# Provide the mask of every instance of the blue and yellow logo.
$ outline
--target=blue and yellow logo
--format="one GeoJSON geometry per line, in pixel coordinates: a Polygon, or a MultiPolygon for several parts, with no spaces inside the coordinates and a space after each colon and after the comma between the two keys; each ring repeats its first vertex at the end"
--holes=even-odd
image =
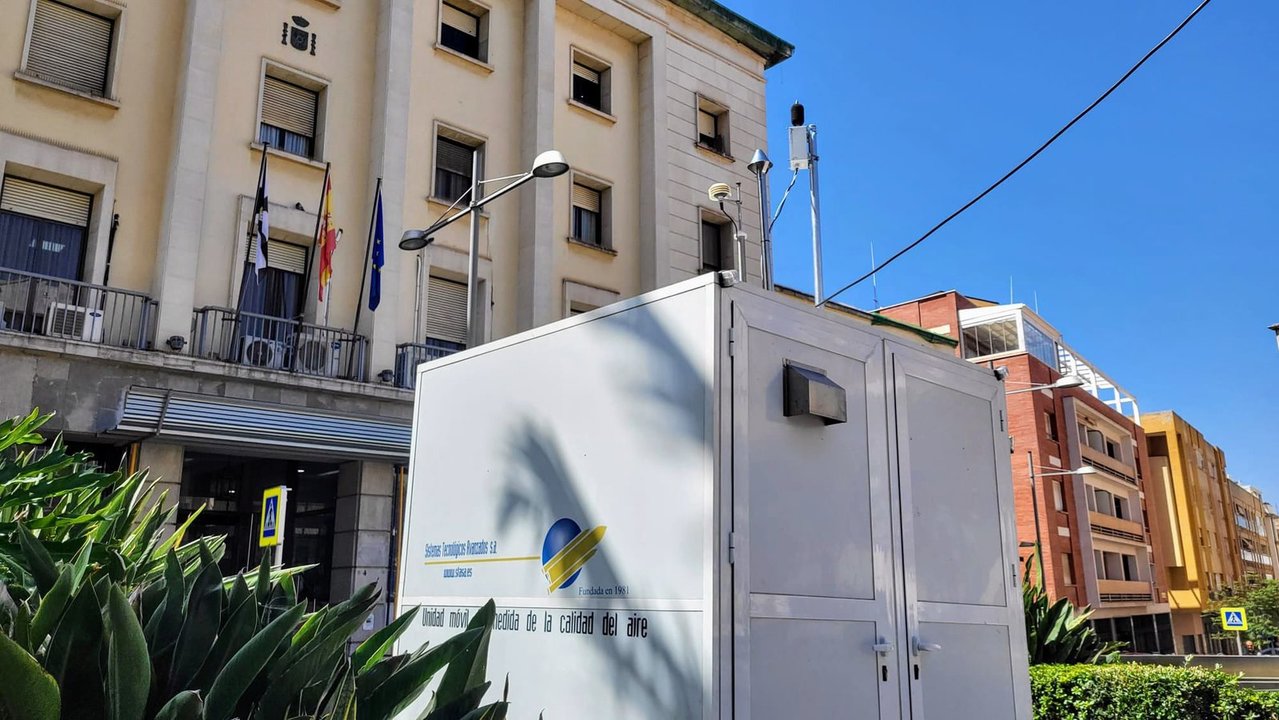
{"type": "Polygon", "coordinates": [[[561,518],[552,524],[545,537],[541,557],[544,575],[549,583],[548,593],[571,586],[577,579],[583,566],[594,556],[606,531],[606,526],[601,525],[585,532],[572,518],[561,518]]]}

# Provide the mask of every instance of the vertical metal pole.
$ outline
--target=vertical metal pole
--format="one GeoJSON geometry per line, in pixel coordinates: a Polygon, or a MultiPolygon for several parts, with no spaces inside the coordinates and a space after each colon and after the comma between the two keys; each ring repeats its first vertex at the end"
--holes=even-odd
{"type": "Polygon", "coordinates": [[[757,176],[759,188],[759,198],[761,225],[761,257],[760,261],[762,286],[765,291],[773,291],[771,233],[770,223],[771,215],[771,202],[769,196],[769,186],[766,172],[761,171],[757,176]]]}
{"type": "Polygon", "coordinates": [[[478,289],[479,221],[478,217],[480,156],[478,151],[473,151],[472,166],[472,182],[470,192],[469,207],[470,236],[468,262],[466,322],[468,347],[473,347],[481,344],[477,331],[476,316],[479,308],[478,289]]]}
{"type": "Polygon", "coordinates": [[[1028,472],[1032,497],[1032,510],[1034,518],[1037,554],[1041,587],[1047,588],[1044,565],[1044,550],[1042,542],[1041,527],[1038,505],[1036,477],[1033,462],[1033,451],[1027,451],[1028,472]]]}
{"type": "Polygon", "coordinates": [[[416,256],[416,280],[414,314],[414,324],[412,332],[412,342],[417,343],[421,342],[420,334],[422,330],[421,314],[422,310],[423,280],[423,272],[424,260],[422,251],[419,250],[416,256]]]}
{"type": "Polygon", "coordinates": [[[814,274],[814,287],[815,305],[820,305],[824,300],[820,214],[818,163],[816,136],[816,125],[808,125],[808,132],[810,193],[810,203],[812,230],[814,274]]]}
{"type": "Polygon", "coordinates": [[[1237,654],[1241,656],[1244,655],[1243,649],[1242,636],[1242,631],[1236,631],[1237,654]]]}

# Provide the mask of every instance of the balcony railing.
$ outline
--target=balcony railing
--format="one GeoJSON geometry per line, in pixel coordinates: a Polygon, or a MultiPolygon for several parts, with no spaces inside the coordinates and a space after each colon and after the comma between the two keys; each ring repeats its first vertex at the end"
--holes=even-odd
{"type": "Polygon", "coordinates": [[[415,387],[416,367],[422,363],[441,358],[465,349],[464,345],[458,343],[428,338],[425,343],[407,343],[396,345],[395,382],[396,387],[411,389],[415,387]]]}
{"type": "Polygon", "coordinates": [[[359,381],[365,381],[365,360],[368,342],[365,337],[345,330],[219,307],[204,307],[194,311],[191,350],[192,355],[230,363],[307,375],[359,381]]]}
{"type": "Polygon", "coordinates": [[[157,302],[141,293],[0,267],[0,329],[17,332],[87,342],[102,345],[139,349],[153,349],[157,302]]]}

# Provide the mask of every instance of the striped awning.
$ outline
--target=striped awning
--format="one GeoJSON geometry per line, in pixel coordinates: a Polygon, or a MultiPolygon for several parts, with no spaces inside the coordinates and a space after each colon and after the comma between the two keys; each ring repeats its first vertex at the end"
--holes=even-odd
{"type": "Polygon", "coordinates": [[[335,460],[368,459],[406,461],[409,455],[411,428],[409,421],[353,416],[277,404],[255,403],[242,400],[155,388],[134,386],[128,390],[117,422],[111,433],[162,438],[213,447],[304,452],[309,456],[335,460]]]}

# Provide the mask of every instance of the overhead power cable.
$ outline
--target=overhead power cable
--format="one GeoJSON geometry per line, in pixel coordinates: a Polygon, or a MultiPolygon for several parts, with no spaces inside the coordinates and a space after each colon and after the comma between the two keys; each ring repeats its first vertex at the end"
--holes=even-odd
{"type": "Polygon", "coordinates": [[[1129,69],[1116,82],[1024,159],[995,182],[915,240],[866,273],[820,300],[817,305],[823,305],[849,289],[874,276],[896,260],[922,243],[951,221],[980,201],[1031,162],[1082,119],[1105,100],[1194,19],[1212,0],[1203,0],[1185,19],[1129,69]]]}

